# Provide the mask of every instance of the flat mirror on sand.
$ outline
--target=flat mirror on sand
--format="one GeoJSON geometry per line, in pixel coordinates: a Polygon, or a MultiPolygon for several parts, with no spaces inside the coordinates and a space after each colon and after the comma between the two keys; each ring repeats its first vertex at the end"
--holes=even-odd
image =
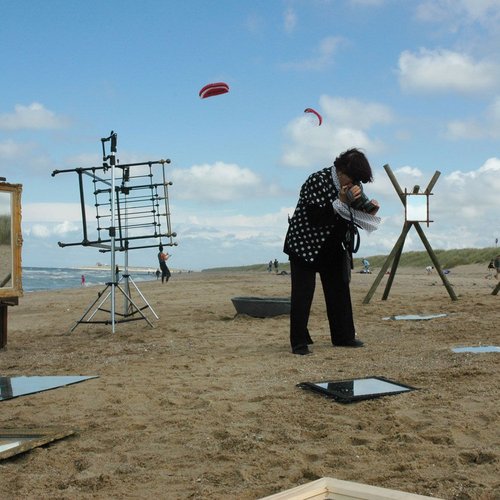
{"type": "Polygon", "coordinates": [[[349,403],[357,401],[376,398],[388,395],[393,395],[416,390],[416,388],[405,384],[389,380],[383,377],[364,377],[366,378],[351,379],[334,381],[312,382],[303,382],[296,385],[300,388],[313,391],[342,403],[349,403]]]}
{"type": "Polygon", "coordinates": [[[490,346],[477,346],[461,347],[453,348],[452,351],[456,353],[481,353],[500,352],[500,347],[498,346],[488,345],[490,346]]]}
{"type": "Polygon", "coordinates": [[[443,313],[441,314],[436,314],[420,315],[416,314],[404,315],[395,315],[388,317],[381,318],[384,320],[409,320],[413,321],[424,320],[428,320],[438,318],[445,317],[448,315],[443,313]]]}
{"type": "Polygon", "coordinates": [[[20,396],[36,393],[78,383],[89,379],[98,378],[97,376],[17,376],[13,377],[0,377],[0,401],[14,398],[20,396]]]}
{"type": "Polygon", "coordinates": [[[41,429],[4,429],[0,428],[0,460],[6,459],[18,454],[26,452],[36,447],[41,446],[74,434],[74,430],[49,429],[45,428],[41,429]]]}

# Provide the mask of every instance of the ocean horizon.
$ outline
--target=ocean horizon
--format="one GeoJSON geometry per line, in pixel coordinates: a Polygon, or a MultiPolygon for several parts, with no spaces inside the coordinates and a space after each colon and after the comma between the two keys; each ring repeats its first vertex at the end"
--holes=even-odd
{"type": "MultiPolygon", "coordinates": [[[[105,267],[97,267],[85,266],[77,268],[71,268],[63,267],[59,268],[49,267],[22,267],[22,285],[24,292],[43,291],[64,289],[71,288],[79,288],[83,286],[106,285],[112,278],[109,266],[105,267]],[[85,278],[85,282],[82,286],[82,274],[85,278]]],[[[156,280],[155,270],[145,268],[129,268],[129,274],[133,280],[137,282],[141,281],[156,280]]]]}

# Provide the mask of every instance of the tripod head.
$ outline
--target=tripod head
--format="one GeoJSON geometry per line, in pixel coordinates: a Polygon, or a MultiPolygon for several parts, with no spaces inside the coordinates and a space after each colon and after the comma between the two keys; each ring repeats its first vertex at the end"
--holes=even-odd
{"type": "Polygon", "coordinates": [[[103,166],[106,170],[108,167],[107,160],[110,159],[111,161],[111,165],[115,165],[115,154],[117,151],[117,134],[112,130],[109,136],[105,138],[101,138],[102,147],[103,155],[103,166]],[[105,143],[111,140],[110,155],[106,155],[105,147],[105,143]]]}

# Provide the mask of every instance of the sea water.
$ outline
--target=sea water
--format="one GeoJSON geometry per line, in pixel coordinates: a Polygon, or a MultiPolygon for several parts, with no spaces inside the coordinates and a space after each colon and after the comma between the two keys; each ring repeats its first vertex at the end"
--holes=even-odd
{"type": "MultiPolygon", "coordinates": [[[[22,285],[24,292],[40,291],[45,290],[53,290],[69,288],[78,288],[84,286],[102,285],[104,287],[112,278],[111,273],[109,269],[50,268],[48,267],[23,267],[22,272],[22,285]],[[85,278],[85,285],[82,285],[82,274],[85,278]]],[[[146,271],[134,272],[130,271],[128,275],[136,282],[150,280],[156,280],[156,276],[146,271]]]]}

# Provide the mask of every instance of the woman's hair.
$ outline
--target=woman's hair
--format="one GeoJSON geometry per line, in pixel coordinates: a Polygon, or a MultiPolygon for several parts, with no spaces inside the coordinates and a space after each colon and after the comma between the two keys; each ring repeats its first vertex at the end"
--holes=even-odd
{"type": "Polygon", "coordinates": [[[337,157],[334,162],[335,168],[349,177],[355,182],[362,182],[364,183],[373,181],[373,174],[369,163],[364,153],[355,148],[353,148],[344,152],[337,157]]]}

